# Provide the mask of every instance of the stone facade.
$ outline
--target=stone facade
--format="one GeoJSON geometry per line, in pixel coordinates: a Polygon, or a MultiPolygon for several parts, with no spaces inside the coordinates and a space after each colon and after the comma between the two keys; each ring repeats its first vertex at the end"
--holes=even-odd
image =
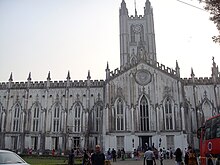
{"type": "Polygon", "coordinates": [[[188,145],[192,145],[198,149],[198,141],[196,137],[196,131],[206,119],[220,113],[220,73],[213,57],[212,74],[210,78],[196,78],[192,70],[190,78],[184,79],[180,78],[180,69],[177,61],[175,70],[169,68],[157,62],[153,18],[153,11],[149,0],[146,0],[144,11],[144,15],[139,16],[135,10],[135,16],[129,16],[125,1],[122,0],[120,11],[120,69],[116,69],[111,72],[108,63],[106,69],[106,76],[105,80],[92,80],[89,72],[86,80],[72,81],[68,72],[66,81],[51,81],[50,73],[48,73],[47,81],[33,82],[30,73],[26,82],[14,82],[11,74],[8,82],[0,82],[0,148],[23,151],[28,148],[41,153],[54,149],[58,151],[64,151],[73,148],[94,148],[95,144],[100,144],[106,152],[110,148],[120,149],[123,148],[127,151],[131,151],[135,148],[145,149],[146,145],[153,145],[157,148],[163,147],[169,149],[174,149],[178,147],[184,150],[188,145]]]}

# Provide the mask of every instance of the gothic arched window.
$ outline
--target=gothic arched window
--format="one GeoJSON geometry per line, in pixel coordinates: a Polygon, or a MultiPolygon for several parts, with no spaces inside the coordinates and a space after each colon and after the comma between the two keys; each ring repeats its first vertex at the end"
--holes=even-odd
{"type": "Polygon", "coordinates": [[[133,24],[130,28],[131,38],[131,42],[135,42],[135,34],[133,30],[134,29],[134,25],[133,24]]]}
{"type": "Polygon", "coordinates": [[[170,99],[168,98],[166,98],[164,106],[165,114],[165,129],[168,130],[172,130],[174,129],[173,122],[173,114],[172,103],[170,99]]]}
{"type": "Polygon", "coordinates": [[[116,104],[116,130],[120,131],[124,130],[124,105],[122,99],[118,99],[117,103],[116,104]]]}
{"type": "Polygon", "coordinates": [[[98,132],[102,129],[100,129],[101,123],[101,111],[102,109],[100,105],[99,105],[95,107],[94,114],[94,131],[98,132]]]}
{"type": "Polygon", "coordinates": [[[21,114],[20,116],[21,110],[21,109],[20,105],[16,104],[13,111],[13,120],[12,131],[14,132],[18,132],[19,130],[20,124],[19,121],[20,123],[20,118],[21,114]]]}
{"type": "Polygon", "coordinates": [[[54,106],[53,113],[53,132],[59,132],[60,131],[60,127],[61,121],[60,122],[61,114],[61,108],[59,104],[57,104],[54,106]]]}
{"type": "Polygon", "coordinates": [[[206,120],[211,117],[213,116],[212,108],[211,104],[207,101],[206,101],[202,104],[202,108],[204,115],[205,120],[206,120]]]}
{"type": "Polygon", "coordinates": [[[149,131],[149,107],[148,102],[146,98],[147,97],[142,97],[141,101],[140,102],[140,130],[143,131],[149,131]]]}
{"type": "Polygon", "coordinates": [[[74,111],[73,122],[74,130],[72,131],[76,132],[80,132],[81,131],[80,126],[81,128],[81,121],[80,123],[81,119],[80,121],[81,117],[81,106],[78,102],[75,106],[74,111]]]}
{"type": "Polygon", "coordinates": [[[39,130],[40,116],[40,109],[39,105],[35,105],[33,109],[32,118],[32,131],[34,132],[38,132],[39,130]]]}

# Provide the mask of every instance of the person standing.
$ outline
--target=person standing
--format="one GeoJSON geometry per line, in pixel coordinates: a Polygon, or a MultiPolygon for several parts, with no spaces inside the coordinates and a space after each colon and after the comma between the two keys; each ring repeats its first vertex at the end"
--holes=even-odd
{"type": "Polygon", "coordinates": [[[146,161],[147,163],[147,165],[154,165],[152,164],[156,165],[155,156],[151,148],[152,147],[148,147],[148,149],[144,154],[144,165],[145,165],[146,161]]]}
{"type": "Polygon", "coordinates": [[[74,154],[74,150],[72,148],[71,151],[69,154],[68,161],[68,165],[74,165],[74,159],[75,155],[74,154]]]}
{"type": "Polygon", "coordinates": [[[159,155],[160,165],[163,165],[163,161],[164,157],[163,156],[163,152],[162,147],[159,152],[159,155]]]}
{"type": "Polygon", "coordinates": [[[195,151],[193,150],[191,146],[190,147],[189,145],[188,150],[185,155],[185,164],[188,165],[198,165],[198,164],[195,151]]]}
{"type": "Polygon", "coordinates": [[[123,147],[121,151],[121,156],[122,160],[125,160],[125,151],[123,147]]]}
{"type": "Polygon", "coordinates": [[[101,152],[101,148],[100,145],[96,145],[95,149],[95,153],[92,154],[91,159],[92,165],[104,165],[105,163],[105,157],[104,153],[101,152]]]}
{"type": "Polygon", "coordinates": [[[113,159],[113,162],[116,162],[116,151],[113,147],[111,154],[113,159]]]}
{"type": "Polygon", "coordinates": [[[181,165],[182,159],[182,152],[180,148],[177,148],[175,152],[174,153],[175,157],[176,165],[181,165]]]}
{"type": "Polygon", "coordinates": [[[87,150],[84,150],[83,161],[83,165],[90,165],[90,158],[89,154],[87,150]]]}

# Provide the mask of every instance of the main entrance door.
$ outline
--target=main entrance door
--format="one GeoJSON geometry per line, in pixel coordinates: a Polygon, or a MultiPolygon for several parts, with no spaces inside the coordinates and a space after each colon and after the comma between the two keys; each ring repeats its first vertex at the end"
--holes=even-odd
{"type": "Polygon", "coordinates": [[[150,136],[139,136],[139,143],[142,149],[142,151],[146,151],[148,147],[152,147],[152,137],[150,136]]]}

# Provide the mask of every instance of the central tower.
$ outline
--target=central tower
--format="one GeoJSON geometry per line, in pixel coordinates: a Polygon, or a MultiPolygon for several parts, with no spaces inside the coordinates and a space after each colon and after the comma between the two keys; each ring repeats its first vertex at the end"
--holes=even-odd
{"type": "Polygon", "coordinates": [[[119,17],[120,23],[120,67],[126,67],[127,65],[131,65],[136,63],[142,60],[151,62],[153,63],[157,61],[156,56],[155,36],[154,29],[153,10],[149,1],[150,0],[146,0],[144,10],[144,15],[137,15],[137,12],[135,8],[135,15],[133,16],[129,16],[125,1],[123,0],[122,1],[120,9],[120,19],[119,17]]]}

